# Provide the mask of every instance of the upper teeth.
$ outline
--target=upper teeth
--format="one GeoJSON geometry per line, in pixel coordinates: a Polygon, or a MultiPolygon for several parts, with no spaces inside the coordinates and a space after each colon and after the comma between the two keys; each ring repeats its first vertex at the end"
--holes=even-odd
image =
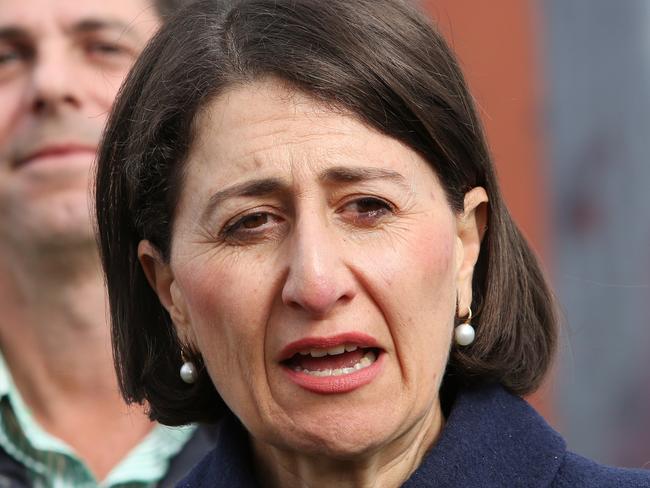
{"type": "Polygon", "coordinates": [[[377,357],[375,353],[370,349],[361,359],[352,366],[334,369],[314,370],[303,369],[299,366],[295,366],[294,370],[298,372],[302,372],[310,375],[319,377],[332,376],[338,376],[350,374],[368,367],[376,361],[377,357]]]}
{"type": "Polygon", "coordinates": [[[347,344],[343,344],[335,347],[320,349],[311,349],[298,351],[300,355],[310,355],[317,358],[326,356],[327,355],[339,355],[345,352],[351,352],[357,349],[356,345],[347,344]]]}

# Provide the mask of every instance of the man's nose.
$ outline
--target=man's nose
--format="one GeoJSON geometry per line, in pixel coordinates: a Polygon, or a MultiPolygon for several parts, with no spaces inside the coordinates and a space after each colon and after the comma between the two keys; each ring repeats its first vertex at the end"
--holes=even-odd
{"type": "Polygon", "coordinates": [[[294,309],[303,311],[313,318],[324,318],[337,307],[351,301],[357,293],[355,276],[344,258],[344,242],[322,222],[313,221],[305,225],[298,225],[291,243],[288,274],[282,290],[282,299],[284,304],[294,309]]]}
{"type": "Polygon", "coordinates": [[[32,85],[32,110],[37,113],[57,111],[65,107],[70,108],[80,108],[81,104],[79,93],[81,79],[75,79],[73,53],[61,43],[54,43],[44,47],[40,50],[34,62],[32,85]]]}

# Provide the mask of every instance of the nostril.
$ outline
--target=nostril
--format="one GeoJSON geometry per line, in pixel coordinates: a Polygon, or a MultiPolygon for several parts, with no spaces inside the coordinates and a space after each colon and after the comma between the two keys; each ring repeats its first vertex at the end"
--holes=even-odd
{"type": "Polygon", "coordinates": [[[33,106],[33,111],[39,114],[46,113],[50,111],[56,111],[58,106],[70,106],[77,109],[81,107],[80,101],[77,97],[70,93],[53,93],[41,93],[34,99],[33,106]]]}
{"type": "Polygon", "coordinates": [[[330,241],[327,234],[323,232],[321,227],[309,227],[299,233],[288,255],[288,264],[282,291],[282,299],[284,304],[289,307],[302,310],[313,316],[321,317],[328,314],[334,307],[348,303],[354,296],[356,286],[354,277],[340,253],[339,242],[330,241]]]}
{"type": "Polygon", "coordinates": [[[301,276],[297,275],[288,277],[283,293],[283,301],[288,305],[294,308],[301,308],[314,313],[324,313],[336,304],[341,295],[340,285],[333,276],[326,277],[322,276],[301,276]]]}
{"type": "Polygon", "coordinates": [[[34,111],[38,113],[40,113],[44,111],[46,107],[46,104],[44,100],[40,99],[39,99],[34,102],[34,111]]]}

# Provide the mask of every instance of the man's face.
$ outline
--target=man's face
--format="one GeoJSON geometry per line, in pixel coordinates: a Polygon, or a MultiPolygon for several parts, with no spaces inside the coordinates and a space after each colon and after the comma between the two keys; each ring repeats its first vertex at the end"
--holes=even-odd
{"type": "Polygon", "coordinates": [[[88,203],[89,173],[107,116],[119,87],[135,59],[160,22],[156,10],[149,0],[0,0],[0,247],[7,245],[19,249],[26,245],[65,246],[92,242],[88,203]]]}

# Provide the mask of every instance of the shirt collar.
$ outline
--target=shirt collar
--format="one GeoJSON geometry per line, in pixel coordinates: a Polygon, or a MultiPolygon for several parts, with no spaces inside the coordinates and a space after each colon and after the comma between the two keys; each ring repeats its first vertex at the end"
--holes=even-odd
{"type": "MultiPolygon", "coordinates": [[[[50,476],[47,466],[37,460],[34,451],[59,453],[83,465],[82,461],[67,444],[42,429],[33,418],[30,411],[16,387],[3,356],[0,352],[0,401],[6,402],[17,423],[13,425],[14,432],[0,432],[0,446],[9,450],[22,446],[20,453],[16,453],[22,461],[29,464],[33,470],[45,477],[50,476]],[[26,439],[28,443],[15,441],[20,437],[26,439]]],[[[101,486],[111,486],[136,482],[145,483],[154,483],[161,479],[167,471],[171,459],[178,453],[193,434],[197,426],[169,427],[157,424],[153,429],[119,464],[114,467],[105,479],[101,482],[101,486]]],[[[0,422],[0,425],[7,427],[6,423],[0,422]]]]}
{"type": "Polygon", "coordinates": [[[10,390],[13,386],[13,382],[10,377],[6,363],[3,356],[0,351],[0,399],[4,397],[9,394],[10,390]]]}

